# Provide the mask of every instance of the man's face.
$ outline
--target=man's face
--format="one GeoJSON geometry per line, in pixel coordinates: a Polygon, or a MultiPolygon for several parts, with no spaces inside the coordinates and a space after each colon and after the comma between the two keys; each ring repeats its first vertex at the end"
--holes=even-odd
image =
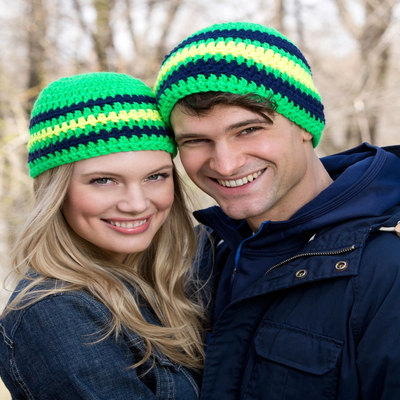
{"type": "Polygon", "coordinates": [[[311,135],[281,115],[268,116],[236,106],[222,105],[213,106],[207,114],[199,116],[188,115],[180,105],[175,106],[171,115],[171,121],[179,148],[181,160],[187,173],[196,185],[216,200],[227,215],[234,219],[246,219],[253,231],[257,231],[262,222],[268,220],[286,220],[308,201],[314,178],[310,160],[313,152],[311,135]]]}

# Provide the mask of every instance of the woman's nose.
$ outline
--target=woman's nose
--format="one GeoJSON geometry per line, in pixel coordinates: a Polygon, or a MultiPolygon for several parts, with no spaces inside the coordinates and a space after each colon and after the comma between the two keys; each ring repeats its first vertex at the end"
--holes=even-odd
{"type": "Polygon", "coordinates": [[[148,200],[144,190],[142,188],[135,185],[134,187],[127,187],[125,191],[122,194],[118,202],[117,206],[120,211],[127,213],[133,213],[138,214],[144,212],[148,207],[148,200]]]}

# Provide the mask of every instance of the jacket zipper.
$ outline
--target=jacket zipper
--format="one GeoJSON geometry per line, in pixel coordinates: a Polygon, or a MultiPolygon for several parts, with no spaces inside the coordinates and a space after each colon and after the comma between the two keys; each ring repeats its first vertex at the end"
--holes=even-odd
{"type": "Polygon", "coordinates": [[[271,267],[265,272],[264,276],[271,272],[273,270],[285,264],[295,260],[302,257],[316,256],[333,255],[337,255],[349,252],[354,250],[355,249],[355,245],[351,245],[351,246],[341,249],[323,252],[311,252],[298,254],[287,259],[271,267]]]}

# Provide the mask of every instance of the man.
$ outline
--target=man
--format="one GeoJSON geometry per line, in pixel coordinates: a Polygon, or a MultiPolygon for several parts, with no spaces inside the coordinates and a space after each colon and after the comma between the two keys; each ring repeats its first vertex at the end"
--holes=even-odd
{"type": "Polygon", "coordinates": [[[273,29],[250,23],[227,23],[206,28],[192,35],[175,48],[164,60],[155,87],[159,107],[164,119],[173,126],[184,168],[193,182],[216,200],[220,206],[194,213],[196,218],[211,229],[218,245],[215,250],[213,329],[209,336],[201,399],[319,399],[400,399],[400,240],[398,236],[400,216],[400,160],[398,147],[384,149],[365,144],[343,153],[319,160],[314,150],[318,143],[324,126],[323,106],[306,60],[298,48],[285,37],[273,29]]]}

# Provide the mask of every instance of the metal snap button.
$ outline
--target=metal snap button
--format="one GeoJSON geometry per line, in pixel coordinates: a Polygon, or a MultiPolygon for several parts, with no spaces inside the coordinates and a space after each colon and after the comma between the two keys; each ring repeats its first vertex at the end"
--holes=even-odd
{"type": "Polygon", "coordinates": [[[342,271],[347,269],[348,267],[348,263],[345,261],[340,261],[336,263],[335,268],[338,271],[342,271]]]}
{"type": "Polygon", "coordinates": [[[295,275],[297,277],[295,278],[301,279],[305,278],[308,274],[308,271],[304,269],[300,269],[302,270],[298,270],[295,275]]]}

